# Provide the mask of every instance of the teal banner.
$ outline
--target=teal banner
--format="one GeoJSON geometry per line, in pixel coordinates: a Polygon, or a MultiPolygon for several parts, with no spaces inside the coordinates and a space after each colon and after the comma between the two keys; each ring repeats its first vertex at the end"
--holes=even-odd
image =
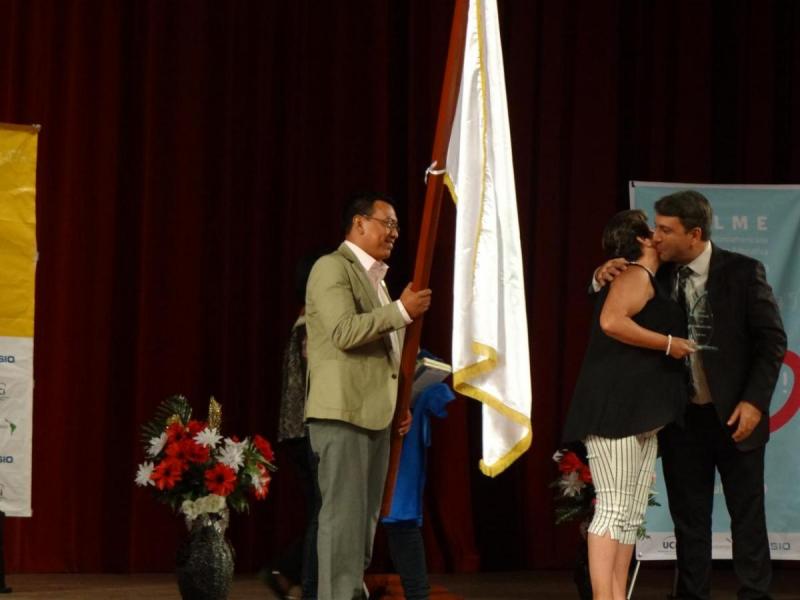
{"type": "MultiPolygon", "coordinates": [[[[775,292],[788,337],[788,350],[772,400],[770,418],[771,440],[767,446],[765,476],[766,508],[772,559],[800,560],[800,513],[797,509],[797,499],[800,495],[800,414],[800,386],[795,384],[800,374],[800,212],[800,186],[749,186],[638,182],[630,182],[630,206],[645,210],[652,225],[655,202],[663,196],[684,189],[693,189],[701,192],[710,200],[714,213],[712,241],[720,247],[754,257],[765,265],[768,280],[775,292]]],[[[647,538],[637,544],[637,559],[642,560],[672,559],[675,555],[675,540],[659,461],[655,486],[660,507],[650,507],[646,518],[647,538]]],[[[731,558],[730,521],[718,475],[715,490],[713,524],[713,558],[731,558]]]]}

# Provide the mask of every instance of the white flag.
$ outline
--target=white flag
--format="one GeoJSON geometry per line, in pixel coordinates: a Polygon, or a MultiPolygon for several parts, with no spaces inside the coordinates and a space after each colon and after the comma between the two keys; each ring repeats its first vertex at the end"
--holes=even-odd
{"type": "Polygon", "coordinates": [[[481,470],[492,477],[498,474],[529,448],[531,441],[531,382],[523,272],[502,54],[496,0],[470,0],[463,71],[458,103],[447,155],[446,183],[457,205],[454,289],[453,342],[453,380],[456,391],[483,402],[483,445],[481,470]]]}

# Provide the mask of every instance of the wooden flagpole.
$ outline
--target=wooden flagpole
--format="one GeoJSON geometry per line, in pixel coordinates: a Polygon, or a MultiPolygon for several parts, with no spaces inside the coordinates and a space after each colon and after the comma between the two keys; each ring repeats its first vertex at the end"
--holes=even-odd
{"type": "MultiPolygon", "coordinates": [[[[447,59],[432,152],[433,171],[445,170],[446,158],[461,82],[469,0],[456,0],[455,4],[447,59]]],[[[423,317],[418,317],[406,330],[401,362],[397,404],[392,428],[389,464],[380,516],[387,516],[390,512],[397,476],[403,439],[397,432],[399,425],[409,408],[417,355],[419,350],[423,317]]],[[[413,290],[424,289],[428,287],[439,218],[445,175],[429,173],[412,285],[413,290]]]]}

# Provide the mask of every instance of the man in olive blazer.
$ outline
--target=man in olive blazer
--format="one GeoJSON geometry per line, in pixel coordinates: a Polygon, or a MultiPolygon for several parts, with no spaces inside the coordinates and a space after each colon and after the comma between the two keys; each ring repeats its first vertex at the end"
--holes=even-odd
{"type": "MultiPolygon", "coordinates": [[[[312,269],[307,285],[306,308],[307,346],[309,378],[306,411],[312,449],[318,460],[318,481],[321,497],[317,543],[318,555],[318,599],[323,600],[349,600],[362,598],[363,570],[370,560],[388,462],[390,428],[395,409],[403,329],[426,310],[430,303],[430,290],[415,292],[407,286],[399,300],[392,302],[383,280],[387,267],[383,261],[389,257],[398,236],[398,224],[394,210],[385,195],[370,194],[354,197],[344,212],[345,240],[336,251],[319,259],[312,269]]],[[[403,434],[410,426],[410,415],[401,428],[403,434]]]]}

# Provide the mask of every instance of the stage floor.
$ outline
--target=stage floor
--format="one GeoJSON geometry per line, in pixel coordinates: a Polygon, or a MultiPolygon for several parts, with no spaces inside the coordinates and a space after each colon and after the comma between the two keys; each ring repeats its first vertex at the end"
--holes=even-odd
{"type": "MultiPolygon", "coordinates": [[[[7,576],[7,584],[13,588],[13,594],[1,597],[11,600],[35,599],[40,600],[180,600],[174,576],[167,574],[122,575],[70,574],[21,574],[7,576]]],[[[431,576],[432,582],[444,586],[451,592],[468,600],[529,600],[534,598],[544,600],[573,600],[578,597],[571,580],[571,571],[536,571],[532,572],[491,573],[448,575],[436,574],[431,576]]],[[[672,574],[671,569],[644,564],[633,598],[637,600],[664,600],[671,586],[672,574]]],[[[800,600],[800,568],[776,568],[773,590],[773,600],[800,600]]],[[[275,596],[254,576],[237,576],[228,600],[273,600],[275,596]]],[[[733,573],[726,567],[714,572],[714,597],[720,599],[735,598],[736,583],[733,573]]]]}

